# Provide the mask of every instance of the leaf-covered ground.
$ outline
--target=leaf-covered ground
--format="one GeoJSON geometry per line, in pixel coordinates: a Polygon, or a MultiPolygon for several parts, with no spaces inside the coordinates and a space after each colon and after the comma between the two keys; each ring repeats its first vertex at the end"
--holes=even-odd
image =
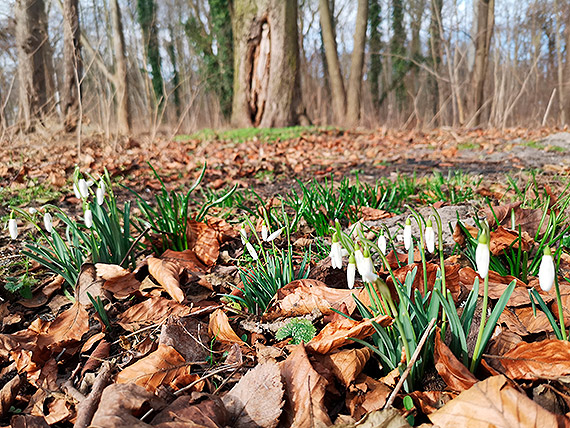
{"type": "MultiPolygon", "coordinates": [[[[193,427],[355,426],[374,427],[405,427],[410,422],[427,426],[568,426],[570,406],[570,342],[556,340],[547,317],[538,309],[534,315],[527,290],[539,285],[535,277],[518,280],[476,374],[472,374],[450,351],[448,339],[436,333],[432,365],[414,391],[399,389],[400,372],[382,370],[381,358],[352,339],[369,340],[375,332],[373,322],[389,326],[390,317],[360,318],[354,296],[369,303],[369,295],[359,282],[353,290],[347,288],[345,270],[333,269],[327,254],[331,239],[318,237],[315,229],[303,221],[290,238],[297,256],[310,245],[315,249],[309,278],[294,281],[281,288],[263,316],[253,315],[222,297],[241,286],[238,268],[247,258],[238,232],[246,215],[261,233],[261,223],[255,219],[261,207],[278,207],[279,199],[310,180],[356,180],[371,183],[382,176],[393,183],[405,182],[415,190],[393,210],[363,208],[357,213],[375,233],[383,223],[396,233],[408,213],[405,203],[422,210],[431,204],[446,213],[444,243],[447,286],[459,308],[478,275],[464,253],[466,234],[447,226],[457,210],[469,229],[474,211],[496,223],[491,239],[491,251],[498,256],[511,247],[524,231],[531,241],[515,245],[533,245],[542,213],[539,205],[548,199],[554,215],[556,200],[564,195],[570,163],[570,137],[555,130],[438,130],[430,132],[380,130],[363,132],[334,130],[297,129],[282,140],[277,133],[240,136],[213,133],[194,138],[158,138],[150,144],[145,138],[111,141],[98,136],[83,140],[79,156],[76,141],[52,137],[16,141],[0,148],[0,215],[5,225],[12,208],[39,208],[46,203],[56,204],[74,216],[81,208],[70,187],[74,168],[97,175],[106,168],[117,182],[115,190],[122,202],[133,198],[126,185],[151,200],[160,187],[147,162],[151,163],[170,189],[186,189],[195,181],[203,164],[208,166],[191,208],[198,210],[202,201],[238,184],[238,195],[225,205],[212,208],[206,223],[191,222],[191,247],[185,251],[153,251],[148,239],[133,271],[107,264],[84,264],[72,296],[64,293],[63,281],[34,263],[27,264],[18,253],[32,227],[21,223],[20,239],[10,241],[7,229],[1,234],[0,293],[0,426],[193,427]],[[295,339],[309,333],[289,327],[283,339],[275,334],[292,318],[305,318],[316,328],[316,337],[294,345],[295,339]],[[5,289],[9,277],[29,281],[34,296],[26,299],[5,289]],[[110,325],[95,311],[88,295],[101,297],[110,325]],[[485,197],[496,213],[485,212],[485,197]]],[[[492,308],[514,277],[491,271],[488,293],[492,308]]],[[[570,321],[569,257],[563,255],[559,272],[563,309],[570,321]]],[[[401,243],[396,241],[390,264],[401,281],[412,268],[396,259],[408,260],[401,243]]],[[[419,272],[413,286],[424,292],[434,282],[438,261],[434,256],[427,261],[428,287],[419,272]]],[[[553,290],[539,293],[554,313],[558,313],[553,290]]],[[[481,313],[473,320],[475,336],[481,313]]],[[[423,269],[417,254],[413,266],[423,269]]],[[[387,278],[388,272],[379,268],[380,277],[387,278]]]]}

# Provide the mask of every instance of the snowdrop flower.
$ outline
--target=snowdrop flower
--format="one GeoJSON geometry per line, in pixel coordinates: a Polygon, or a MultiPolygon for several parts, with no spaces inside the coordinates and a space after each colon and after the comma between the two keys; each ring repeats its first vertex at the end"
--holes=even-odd
{"type": "Polygon", "coordinates": [[[435,233],[433,228],[431,219],[428,219],[427,222],[425,232],[425,241],[427,250],[431,253],[433,253],[435,248],[435,233]]]}
{"type": "Polygon", "coordinates": [[[18,231],[17,220],[13,218],[10,218],[8,224],[9,233],[12,240],[15,240],[18,236],[18,231]]]}
{"type": "Polygon", "coordinates": [[[359,272],[362,277],[363,281],[371,283],[375,282],[378,277],[374,272],[374,268],[372,260],[369,251],[366,247],[363,254],[364,258],[362,264],[362,272],[360,269],[359,272]]]}
{"type": "Polygon", "coordinates": [[[360,275],[362,276],[362,272],[364,272],[364,257],[363,253],[357,243],[357,248],[355,252],[354,251],[354,255],[356,266],[360,275]]]}
{"type": "Polygon", "coordinates": [[[76,183],[73,183],[73,189],[74,195],[77,199],[81,199],[81,195],[79,191],[78,187],[76,183]]]}
{"type": "Polygon", "coordinates": [[[263,220],[261,230],[262,240],[266,242],[267,242],[268,236],[268,231],[267,227],[265,223],[263,220]]]}
{"type": "Polygon", "coordinates": [[[47,232],[50,233],[52,232],[53,226],[52,217],[50,213],[46,212],[43,219],[44,221],[44,225],[47,232]]]}
{"type": "Polygon", "coordinates": [[[244,226],[242,225],[239,232],[241,237],[242,245],[245,245],[247,241],[247,233],[244,226]]]}
{"type": "Polygon", "coordinates": [[[539,281],[541,289],[547,292],[551,289],[554,282],[555,276],[555,268],[553,259],[550,248],[546,247],[540,264],[539,271],[539,281]]]}
{"type": "Polygon", "coordinates": [[[96,197],[97,203],[100,207],[104,202],[105,190],[106,189],[102,181],[100,185],[97,189],[96,192],[96,197]]]}
{"type": "Polygon", "coordinates": [[[337,233],[333,233],[330,255],[332,267],[336,269],[342,269],[342,258],[341,247],[337,233]]]}
{"type": "Polygon", "coordinates": [[[355,258],[353,254],[352,253],[349,257],[349,261],[347,269],[347,281],[349,289],[353,289],[355,281],[356,263],[355,258]]]}
{"type": "Polygon", "coordinates": [[[406,250],[409,250],[411,246],[412,239],[412,235],[411,222],[410,218],[408,217],[405,222],[405,225],[403,233],[404,246],[406,250]]]}
{"type": "Polygon", "coordinates": [[[33,215],[37,213],[39,211],[34,207],[30,207],[28,210],[31,216],[32,215],[33,215]]]}
{"type": "Polygon", "coordinates": [[[266,242],[271,242],[280,236],[283,230],[283,228],[280,228],[271,234],[267,237],[266,242]]]}
{"type": "Polygon", "coordinates": [[[83,179],[79,179],[77,187],[81,198],[84,199],[86,199],[89,195],[89,190],[88,192],[89,187],[85,179],[81,178],[83,179]]]}
{"type": "Polygon", "coordinates": [[[383,255],[386,255],[387,245],[386,237],[385,236],[383,232],[382,231],[380,236],[379,236],[377,244],[379,248],[383,255]]]}
{"type": "Polygon", "coordinates": [[[91,228],[93,224],[93,222],[92,211],[89,209],[87,209],[84,214],[84,219],[85,225],[87,228],[91,228]]]}
{"type": "Polygon", "coordinates": [[[258,255],[255,249],[251,243],[247,242],[245,243],[246,247],[253,260],[256,261],[258,260],[258,255]]]}
{"type": "Polygon", "coordinates": [[[488,275],[489,269],[490,255],[489,240],[487,235],[484,231],[479,237],[475,255],[477,271],[480,276],[484,278],[488,275]]]}

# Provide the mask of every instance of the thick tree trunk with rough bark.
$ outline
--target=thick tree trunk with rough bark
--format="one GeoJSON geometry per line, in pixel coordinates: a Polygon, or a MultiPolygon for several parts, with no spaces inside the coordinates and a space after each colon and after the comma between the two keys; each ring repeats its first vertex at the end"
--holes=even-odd
{"type": "Polygon", "coordinates": [[[64,52],[64,75],[62,91],[62,111],[64,119],[64,125],[66,132],[73,132],[76,128],[79,120],[80,108],[80,96],[81,98],[80,84],[82,77],[82,65],[80,49],[80,30],[79,21],[78,0],[64,0],[63,5],[64,44],[63,48],[64,52]]]}
{"type": "Polygon", "coordinates": [[[331,12],[329,6],[328,0],[319,0],[319,11],[322,35],[327,65],[330,81],[331,93],[333,105],[333,111],[334,121],[339,124],[344,122],[346,110],[346,94],[337,51],[337,46],[335,38],[335,34],[331,12]]]}
{"type": "Polygon", "coordinates": [[[124,133],[129,133],[131,129],[131,120],[127,73],[127,62],[125,52],[124,36],[120,8],[119,10],[118,0],[110,0],[109,4],[110,8],[114,55],[115,55],[115,69],[113,81],[115,88],[115,93],[117,108],[117,123],[119,132],[124,133]]]}
{"type": "Polygon", "coordinates": [[[368,0],[359,0],[358,4],[352,56],[351,57],[351,64],[347,95],[347,116],[346,114],[347,125],[352,126],[357,125],[360,118],[360,103],[362,83],[362,77],[364,61],[364,56],[366,37],[366,32],[368,17],[368,0]]]}
{"type": "Polygon", "coordinates": [[[232,108],[232,125],[240,127],[280,127],[298,124],[301,98],[300,88],[298,36],[297,23],[297,0],[237,0],[232,3],[232,23],[234,46],[234,90],[232,108]]]}
{"type": "Polygon", "coordinates": [[[474,110],[473,123],[478,126],[481,122],[482,114],[484,103],[484,93],[485,81],[488,65],[490,44],[494,26],[494,0],[478,0],[477,26],[477,30],[475,42],[475,61],[472,81],[474,92],[474,110]]]}
{"type": "Polygon", "coordinates": [[[38,121],[41,122],[53,105],[53,100],[48,95],[48,87],[52,78],[49,74],[49,44],[47,26],[47,19],[45,11],[45,5],[43,0],[17,0],[15,6],[16,32],[16,39],[18,54],[18,62],[20,118],[25,132],[33,131],[38,121]]]}

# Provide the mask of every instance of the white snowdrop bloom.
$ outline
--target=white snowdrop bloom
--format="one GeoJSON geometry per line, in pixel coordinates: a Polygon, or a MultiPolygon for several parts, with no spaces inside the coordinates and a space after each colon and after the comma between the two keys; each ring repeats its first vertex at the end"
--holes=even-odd
{"type": "Polygon", "coordinates": [[[425,241],[427,250],[431,253],[433,253],[435,249],[435,233],[432,224],[431,219],[428,219],[425,231],[425,241]]]}
{"type": "Polygon", "coordinates": [[[356,263],[354,255],[351,254],[349,258],[349,263],[347,269],[347,281],[349,289],[351,289],[354,287],[355,279],[356,267],[356,263]]]}
{"type": "Polygon", "coordinates": [[[92,211],[89,209],[87,209],[84,214],[84,219],[85,225],[87,228],[91,228],[93,224],[93,222],[92,211]]]}
{"type": "Polygon", "coordinates": [[[271,242],[279,237],[283,231],[283,228],[280,228],[271,234],[267,237],[266,242],[271,242]]]}
{"type": "Polygon", "coordinates": [[[380,250],[383,255],[386,255],[387,247],[387,241],[385,235],[382,233],[379,237],[377,243],[378,246],[380,250]]]}
{"type": "Polygon", "coordinates": [[[245,243],[246,247],[249,253],[253,259],[254,261],[258,260],[258,255],[255,249],[251,243],[247,242],[245,243]]]}
{"type": "Polygon", "coordinates": [[[262,240],[266,242],[267,242],[268,236],[268,229],[264,221],[262,224],[261,230],[262,240]]]}
{"type": "Polygon", "coordinates": [[[52,217],[50,213],[46,212],[43,219],[44,221],[44,226],[47,232],[50,233],[51,233],[53,228],[53,224],[52,217]]]}
{"type": "Polygon", "coordinates": [[[486,234],[481,234],[478,240],[478,244],[476,250],[476,265],[478,274],[483,278],[487,276],[489,271],[490,255],[490,251],[488,239],[486,234]]]}
{"type": "Polygon", "coordinates": [[[103,187],[98,187],[96,191],[96,197],[97,203],[100,207],[104,202],[105,192],[104,184],[103,187]]]}
{"type": "Polygon", "coordinates": [[[336,269],[342,269],[342,257],[341,246],[337,234],[333,234],[330,254],[331,262],[332,267],[336,269]]]}
{"type": "Polygon", "coordinates": [[[33,215],[37,213],[39,211],[36,208],[32,207],[31,206],[28,210],[31,215],[33,215]]]}
{"type": "Polygon", "coordinates": [[[89,187],[85,179],[81,178],[83,179],[79,179],[78,184],[78,188],[80,196],[82,199],[86,199],[89,195],[88,187],[89,189],[89,187]]]}
{"type": "Polygon", "coordinates": [[[411,221],[409,217],[406,220],[403,233],[404,246],[406,250],[409,250],[411,246],[412,238],[412,234],[411,221]]]}
{"type": "Polygon", "coordinates": [[[555,268],[553,259],[550,248],[546,247],[540,264],[539,271],[539,281],[541,289],[547,292],[551,289],[554,283],[555,275],[555,268]]]}
{"type": "Polygon", "coordinates": [[[8,228],[11,239],[14,240],[18,237],[19,232],[18,231],[17,220],[13,218],[10,218],[8,222],[8,228]]]}

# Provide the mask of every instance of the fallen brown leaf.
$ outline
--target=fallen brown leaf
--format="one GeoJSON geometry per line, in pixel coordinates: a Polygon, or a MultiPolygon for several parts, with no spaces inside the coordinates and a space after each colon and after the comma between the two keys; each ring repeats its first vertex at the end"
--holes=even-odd
{"type": "Polygon", "coordinates": [[[347,424],[338,422],[331,428],[411,428],[405,418],[401,415],[399,411],[393,408],[387,408],[389,409],[377,410],[370,413],[356,423],[351,423],[347,424]]]}
{"type": "Polygon", "coordinates": [[[441,332],[438,327],[435,334],[435,341],[434,356],[435,368],[450,389],[457,392],[461,392],[472,387],[478,380],[455,356],[441,338],[441,332]]]}
{"type": "Polygon", "coordinates": [[[95,265],[91,263],[84,263],[81,267],[80,273],[75,286],[75,297],[78,302],[88,308],[92,306],[92,303],[89,297],[89,294],[94,300],[98,297],[102,297],[102,285],[104,281],[97,277],[97,274],[95,265]]]}
{"type": "Polygon", "coordinates": [[[512,387],[504,376],[500,375],[491,377],[476,384],[468,390],[463,392],[457,397],[438,410],[428,416],[433,423],[441,428],[454,427],[477,428],[481,427],[514,428],[524,428],[559,427],[570,426],[570,420],[565,416],[552,414],[512,387]]]}
{"type": "Polygon", "coordinates": [[[201,362],[205,361],[208,354],[209,338],[206,324],[193,317],[185,317],[181,318],[175,317],[169,317],[166,323],[162,326],[159,338],[159,344],[163,344],[171,346],[177,350],[184,358],[188,362],[201,362]]]}
{"type": "Polygon", "coordinates": [[[329,323],[322,329],[320,333],[307,343],[306,347],[309,351],[320,354],[326,354],[333,350],[338,349],[347,344],[351,344],[355,343],[351,338],[364,339],[372,335],[375,331],[372,322],[375,322],[384,327],[390,324],[393,320],[388,316],[379,316],[372,319],[366,319],[362,321],[354,321],[347,318],[329,323]]]}
{"type": "Polygon", "coordinates": [[[102,287],[113,295],[116,299],[124,299],[136,293],[140,287],[140,281],[137,280],[132,272],[117,265],[99,263],[95,265],[97,272],[97,276],[103,278],[105,281],[102,287]]]}
{"type": "Polygon", "coordinates": [[[275,428],[282,412],[284,391],[281,379],[281,372],[277,363],[269,362],[264,364],[260,364],[245,374],[240,380],[222,399],[228,412],[232,427],[243,428],[255,427],[264,428],[275,428]]]}
{"type": "Polygon", "coordinates": [[[198,258],[193,250],[176,251],[168,249],[161,255],[160,259],[174,263],[190,272],[199,272],[201,273],[206,272],[206,266],[198,258]]]}
{"type": "Polygon", "coordinates": [[[50,347],[67,344],[74,342],[80,341],[83,336],[89,329],[89,316],[87,311],[82,304],[76,301],[70,308],[60,314],[51,324],[45,334],[39,335],[38,344],[41,347],[45,346],[50,347]]]}
{"type": "Polygon", "coordinates": [[[349,386],[359,375],[372,354],[372,350],[366,348],[340,350],[331,352],[330,354],[324,356],[323,361],[326,367],[332,370],[337,379],[345,386],[349,386]]]}
{"type": "Polygon", "coordinates": [[[139,386],[131,383],[127,384],[112,384],[105,388],[101,397],[99,406],[91,422],[90,427],[95,428],[117,428],[121,427],[144,428],[150,428],[153,426],[143,422],[138,418],[140,409],[150,404],[154,409],[160,409],[164,405],[162,401],[151,393],[139,386]]]}
{"type": "Polygon", "coordinates": [[[313,369],[302,344],[294,347],[290,355],[281,365],[281,373],[285,383],[287,402],[287,409],[284,413],[288,426],[292,428],[311,428],[321,426],[330,426],[331,422],[324,404],[324,400],[327,381],[313,369]]]}
{"type": "MultiPolygon", "coordinates": [[[[510,247],[514,249],[519,249],[519,236],[518,231],[514,231],[501,226],[498,227],[498,228],[490,233],[490,250],[493,255],[497,255],[501,254],[510,247]]],[[[534,241],[526,231],[522,231],[521,236],[521,246],[522,251],[530,251],[534,243],[534,241]]]]}
{"type": "Polygon", "coordinates": [[[280,289],[279,289],[272,303],[262,317],[266,320],[272,320],[282,317],[287,317],[300,316],[312,313],[318,311],[323,314],[328,314],[333,313],[333,309],[339,309],[345,304],[349,315],[355,310],[356,306],[353,295],[366,302],[368,300],[367,293],[362,289],[351,290],[347,289],[340,289],[328,287],[323,282],[312,279],[301,279],[293,281],[280,289]]]}
{"type": "Polygon", "coordinates": [[[220,428],[228,426],[228,415],[225,407],[220,398],[216,396],[197,392],[192,392],[191,396],[182,396],[177,399],[153,418],[152,425],[156,428],[173,428],[177,427],[200,428],[220,428]]]}
{"type": "Polygon", "coordinates": [[[131,307],[119,316],[119,325],[128,331],[135,331],[146,325],[159,324],[163,322],[170,316],[184,316],[190,314],[191,310],[189,307],[162,297],[153,297],[131,307]]]}
{"type": "Polygon", "coordinates": [[[428,415],[443,407],[446,404],[453,399],[458,395],[457,393],[442,391],[414,391],[410,394],[414,400],[415,404],[419,407],[424,414],[428,415]]]}
{"type": "Polygon", "coordinates": [[[521,336],[527,336],[534,333],[549,332],[553,331],[552,327],[546,315],[538,309],[535,316],[531,307],[518,307],[516,308],[506,308],[501,314],[499,318],[499,323],[504,323],[509,330],[521,336]]]}
{"type": "Polygon", "coordinates": [[[236,334],[230,325],[228,317],[222,309],[218,309],[210,315],[210,319],[208,329],[210,336],[221,342],[230,343],[236,343],[245,344],[241,338],[236,334]]]}
{"type": "Polygon", "coordinates": [[[9,410],[12,405],[16,400],[16,397],[20,390],[20,389],[24,382],[22,377],[14,371],[14,375],[11,380],[6,379],[6,383],[0,388],[0,418],[3,418],[9,410]]]}
{"type": "Polygon", "coordinates": [[[527,343],[522,341],[516,345],[508,352],[500,357],[499,361],[505,370],[505,375],[512,379],[528,379],[532,380],[543,379],[557,379],[570,374],[570,342],[561,340],[551,339],[538,342],[527,343]]]}
{"type": "Polygon", "coordinates": [[[389,395],[393,389],[380,381],[372,378],[362,373],[349,388],[347,392],[345,400],[352,417],[359,419],[366,414],[373,411],[378,410],[383,408],[389,395]]]}
{"type": "Polygon", "coordinates": [[[159,345],[158,349],[152,353],[124,369],[117,375],[116,380],[117,384],[126,383],[134,383],[145,388],[151,392],[155,392],[159,386],[170,383],[178,377],[189,373],[190,366],[185,361],[183,357],[172,347],[165,345],[159,345]]]}
{"type": "Polygon", "coordinates": [[[218,240],[218,232],[211,227],[207,223],[198,222],[192,219],[188,219],[186,230],[188,239],[188,246],[195,252],[197,257],[207,266],[211,266],[215,264],[219,255],[219,250],[220,244],[218,240]]]}
{"type": "Polygon", "coordinates": [[[176,301],[180,303],[184,300],[184,293],[180,287],[179,278],[179,267],[177,264],[152,257],[147,260],[150,275],[152,275],[170,296],[176,301]]]}
{"type": "MultiPolygon", "coordinates": [[[[490,227],[493,228],[498,224],[495,219],[495,215],[499,221],[499,225],[508,226],[512,226],[511,217],[511,211],[514,211],[515,227],[521,226],[521,230],[528,233],[531,237],[535,236],[541,223],[543,213],[542,209],[527,209],[521,208],[521,202],[516,202],[514,203],[492,207],[493,213],[490,208],[486,208],[482,211],[486,217],[490,227]]],[[[549,215],[547,214],[541,227],[540,234],[544,234],[549,223],[549,215]]]]}

